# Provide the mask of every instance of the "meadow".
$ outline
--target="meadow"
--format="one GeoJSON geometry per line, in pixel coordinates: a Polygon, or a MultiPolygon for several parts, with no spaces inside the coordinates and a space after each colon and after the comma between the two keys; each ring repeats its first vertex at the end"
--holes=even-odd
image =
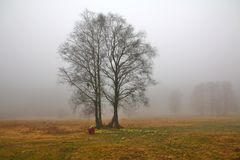
{"type": "Polygon", "coordinates": [[[141,119],[121,119],[120,122],[124,128],[120,129],[106,129],[96,130],[95,135],[88,135],[87,128],[94,122],[86,120],[56,120],[42,121],[38,120],[18,121],[0,121],[0,160],[97,160],[95,159],[104,160],[180,160],[240,160],[240,118],[234,117],[217,117],[193,118],[189,117],[175,118],[163,118],[141,119]]]}

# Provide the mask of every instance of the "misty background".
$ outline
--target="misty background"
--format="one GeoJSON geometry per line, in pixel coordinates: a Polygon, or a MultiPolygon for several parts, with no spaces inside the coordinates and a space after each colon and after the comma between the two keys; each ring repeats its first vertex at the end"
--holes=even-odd
{"type": "MultiPolygon", "coordinates": [[[[0,0],[0,119],[54,118],[69,118],[78,117],[78,114],[73,114],[69,104],[69,100],[71,93],[71,89],[58,83],[58,68],[64,65],[58,53],[58,46],[65,41],[68,35],[72,32],[75,22],[80,19],[80,14],[86,9],[98,13],[100,12],[105,13],[112,12],[120,15],[127,19],[127,22],[133,25],[137,31],[145,31],[147,34],[147,40],[157,49],[158,55],[154,61],[154,72],[153,76],[158,83],[157,85],[149,87],[148,92],[148,96],[150,100],[150,106],[145,108],[141,108],[133,115],[138,116],[160,116],[170,113],[168,100],[169,94],[174,90],[180,90],[183,98],[182,106],[179,112],[182,114],[190,114],[190,98],[194,87],[200,83],[212,81],[216,82],[221,81],[229,81],[232,85],[238,101],[240,97],[240,1],[236,0],[153,0],[141,1],[133,0],[129,1],[125,0],[120,0],[116,1],[106,0],[99,1],[95,0],[82,0],[78,1],[70,0],[60,1],[54,0],[50,1],[44,0],[0,0]]],[[[104,108],[107,115],[108,107],[104,108]]]]}

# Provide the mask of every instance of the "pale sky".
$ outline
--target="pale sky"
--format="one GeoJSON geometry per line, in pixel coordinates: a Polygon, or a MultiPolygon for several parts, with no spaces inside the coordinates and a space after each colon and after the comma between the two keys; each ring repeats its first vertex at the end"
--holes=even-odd
{"type": "Polygon", "coordinates": [[[95,12],[109,13],[108,12],[116,13],[122,16],[139,31],[145,31],[147,34],[147,40],[158,50],[158,55],[155,60],[154,71],[154,79],[159,82],[156,86],[150,88],[148,92],[150,97],[150,108],[146,109],[150,112],[153,111],[157,114],[161,114],[164,110],[164,98],[169,89],[179,88],[188,92],[193,85],[205,81],[231,81],[239,92],[240,88],[240,1],[236,0],[119,0],[64,0],[0,0],[0,118],[14,118],[37,117],[42,116],[49,117],[54,116],[62,117],[71,115],[71,110],[68,102],[71,91],[67,86],[62,86],[58,84],[58,70],[63,64],[57,51],[59,45],[64,42],[73,29],[75,22],[80,19],[80,14],[86,9],[95,12]]]}

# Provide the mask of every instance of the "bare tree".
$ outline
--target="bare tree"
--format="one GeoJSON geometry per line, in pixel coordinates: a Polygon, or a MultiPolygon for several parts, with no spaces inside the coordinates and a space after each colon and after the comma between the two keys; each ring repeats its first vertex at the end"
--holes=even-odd
{"type": "Polygon", "coordinates": [[[176,115],[180,110],[180,108],[182,104],[182,95],[180,90],[175,90],[171,92],[169,96],[169,103],[170,111],[176,115]]]}
{"type": "Polygon", "coordinates": [[[140,32],[136,33],[133,27],[129,24],[121,17],[117,15],[109,14],[105,18],[104,42],[104,46],[103,46],[106,56],[103,61],[102,70],[105,81],[104,94],[106,98],[110,103],[113,107],[113,116],[111,121],[109,124],[110,127],[118,128],[120,127],[118,119],[118,111],[119,107],[124,105],[128,107],[141,103],[146,104],[147,100],[145,93],[147,85],[154,83],[151,77],[152,69],[152,59],[155,55],[154,51],[150,44],[146,43],[144,34],[140,32]]]}
{"type": "Polygon", "coordinates": [[[109,125],[111,127],[119,128],[118,115],[119,106],[129,107],[139,104],[147,104],[147,100],[145,93],[147,85],[154,83],[151,77],[152,71],[152,58],[156,55],[150,44],[146,43],[144,34],[140,32],[135,34],[134,28],[130,25],[120,16],[111,14],[106,15],[100,14],[95,14],[86,10],[82,16],[82,21],[78,22],[75,27],[73,32],[64,44],[60,48],[60,53],[63,59],[71,65],[67,68],[60,68],[61,76],[63,80],[75,88],[75,91],[72,100],[75,107],[81,106],[85,106],[84,111],[88,114],[95,113],[96,124],[97,128],[102,126],[101,110],[102,98],[102,92],[106,99],[113,107],[113,118],[109,125]]]}
{"type": "Polygon", "coordinates": [[[60,75],[65,83],[66,82],[75,89],[72,99],[75,109],[79,106],[85,106],[85,111],[89,114],[93,112],[95,115],[96,127],[102,127],[101,106],[101,80],[100,76],[101,72],[100,68],[102,56],[101,47],[103,41],[102,34],[104,23],[104,19],[101,14],[97,15],[93,12],[85,11],[82,15],[82,20],[77,22],[75,26],[74,30],[64,44],[61,45],[59,51],[62,58],[64,60],[70,65],[66,68],[60,68],[60,75]]]}

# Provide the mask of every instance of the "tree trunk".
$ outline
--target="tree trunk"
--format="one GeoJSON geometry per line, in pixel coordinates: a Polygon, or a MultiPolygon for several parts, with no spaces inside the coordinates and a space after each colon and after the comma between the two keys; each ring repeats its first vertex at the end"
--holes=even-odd
{"type": "Polygon", "coordinates": [[[118,119],[118,113],[119,97],[119,89],[118,91],[119,83],[118,74],[119,72],[117,68],[116,69],[115,75],[114,86],[114,100],[113,107],[114,111],[112,120],[109,124],[108,126],[112,128],[120,128],[119,122],[118,119]]]}
{"type": "Polygon", "coordinates": [[[113,123],[112,127],[115,128],[119,128],[120,127],[118,119],[118,105],[116,105],[115,107],[114,105],[114,110],[113,123]]]}
{"type": "Polygon", "coordinates": [[[97,59],[97,96],[98,102],[97,100],[98,106],[98,115],[99,113],[98,118],[100,127],[104,126],[103,125],[102,123],[102,119],[101,104],[101,82],[100,67],[100,57],[99,52],[99,48],[98,46],[97,59]]]}
{"type": "Polygon", "coordinates": [[[95,106],[95,122],[96,128],[100,128],[101,127],[99,122],[99,118],[98,115],[99,117],[98,112],[98,104],[96,101],[95,106]]]}
{"type": "Polygon", "coordinates": [[[120,127],[118,119],[118,111],[116,107],[114,107],[114,114],[111,121],[108,125],[108,127],[115,128],[120,128],[120,127]]]}
{"type": "Polygon", "coordinates": [[[111,121],[108,126],[112,128],[120,128],[118,117],[118,99],[116,96],[115,101],[115,102],[113,106],[114,111],[112,120],[111,121]]]}
{"type": "Polygon", "coordinates": [[[97,128],[102,128],[103,126],[102,122],[101,109],[101,101],[99,96],[99,100],[97,105],[98,107],[97,106],[98,110],[98,125],[99,127],[97,128]]]}
{"type": "Polygon", "coordinates": [[[103,126],[102,121],[102,117],[101,102],[101,86],[100,71],[100,66],[98,66],[98,111],[99,117],[98,115],[100,126],[102,127],[103,126]]]}
{"type": "Polygon", "coordinates": [[[99,113],[98,119],[99,117],[99,124],[101,128],[103,125],[102,121],[102,117],[101,113],[102,115],[101,110],[101,100],[100,100],[99,104],[99,108],[98,115],[99,113]]]}

